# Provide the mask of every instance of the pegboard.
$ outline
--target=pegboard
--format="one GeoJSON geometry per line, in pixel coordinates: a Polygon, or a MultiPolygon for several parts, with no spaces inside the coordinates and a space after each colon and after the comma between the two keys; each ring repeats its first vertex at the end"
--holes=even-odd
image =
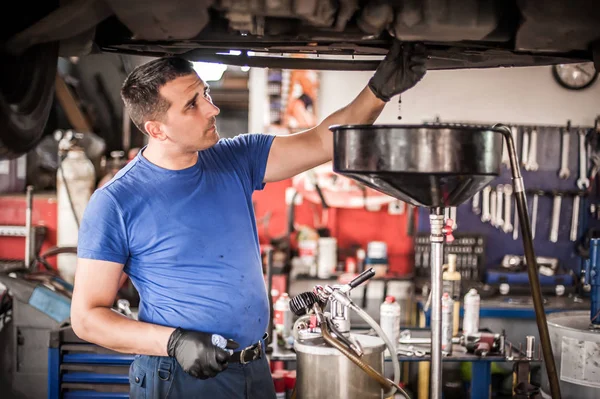
{"type": "MultiPolygon", "coordinates": [[[[589,131],[592,126],[571,126],[569,141],[569,164],[570,175],[566,180],[558,177],[561,162],[562,132],[565,126],[550,126],[510,125],[518,128],[518,135],[516,143],[518,160],[521,161],[524,130],[537,129],[537,161],[539,166],[537,171],[527,171],[521,164],[521,170],[527,195],[528,212],[531,220],[533,196],[530,192],[537,190],[548,192],[578,192],[577,181],[579,177],[579,138],[577,133],[580,129],[589,131]]],[[[558,236],[557,242],[551,242],[550,237],[553,203],[553,196],[539,196],[536,230],[534,242],[536,256],[545,256],[559,259],[561,269],[568,271],[572,270],[578,274],[580,269],[580,258],[577,253],[577,245],[580,238],[587,230],[590,223],[589,212],[590,201],[595,203],[597,199],[585,192],[580,204],[578,238],[575,242],[570,240],[571,222],[573,203],[573,196],[566,196],[562,198],[558,236]]],[[[505,255],[524,255],[520,229],[517,240],[513,239],[513,232],[506,233],[501,229],[481,220],[481,214],[477,215],[472,211],[472,199],[457,208],[456,216],[457,232],[472,234],[480,234],[486,236],[486,265],[487,269],[498,267],[505,255]]],[[[512,184],[511,171],[504,163],[501,168],[501,175],[491,182],[489,186],[512,184]]],[[[429,209],[420,209],[418,227],[420,233],[429,232],[429,209]]],[[[511,223],[514,223],[515,206],[513,195],[511,223]]],[[[590,164],[588,159],[587,171],[590,164]]]]}

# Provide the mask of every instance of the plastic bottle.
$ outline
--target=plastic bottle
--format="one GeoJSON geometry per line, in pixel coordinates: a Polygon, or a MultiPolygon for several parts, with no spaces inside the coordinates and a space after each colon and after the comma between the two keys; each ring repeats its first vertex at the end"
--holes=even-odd
{"type": "Polygon", "coordinates": [[[452,355],[452,341],[453,333],[452,335],[453,324],[454,302],[448,293],[444,291],[442,298],[442,340],[441,345],[442,353],[446,355],[452,355]]]}
{"type": "Polygon", "coordinates": [[[463,328],[463,332],[465,335],[474,334],[479,332],[479,324],[480,302],[480,297],[476,289],[472,288],[467,293],[464,297],[464,311],[463,328]]]}
{"type": "Polygon", "coordinates": [[[333,237],[322,237],[318,239],[317,274],[318,278],[325,279],[330,278],[337,265],[337,239],[333,237]]]}
{"type": "Polygon", "coordinates": [[[283,348],[285,347],[290,348],[289,338],[291,337],[291,332],[293,325],[293,314],[290,308],[289,304],[291,300],[286,292],[281,294],[281,295],[275,303],[273,308],[274,312],[274,325],[276,336],[276,341],[279,346],[283,348]]]}
{"type": "MultiPolygon", "coordinates": [[[[384,332],[396,347],[400,337],[400,335],[401,306],[396,300],[394,296],[388,295],[380,306],[380,325],[384,332]]],[[[386,350],[386,355],[389,355],[389,350],[386,350]]]]}
{"type": "Polygon", "coordinates": [[[300,229],[298,236],[298,247],[299,257],[304,265],[309,270],[309,274],[312,278],[317,276],[317,260],[318,244],[319,234],[313,229],[305,226],[300,229]]]}
{"type": "Polygon", "coordinates": [[[388,270],[388,264],[387,243],[380,241],[370,241],[367,246],[367,252],[365,262],[365,268],[373,268],[375,272],[375,277],[383,277],[387,274],[388,270]]]}
{"type": "Polygon", "coordinates": [[[461,284],[461,276],[457,269],[457,254],[448,254],[448,262],[445,266],[448,268],[443,273],[442,277],[443,281],[443,292],[447,292],[454,302],[453,317],[453,323],[452,332],[453,336],[457,336],[460,322],[460,312],[461,284]]]}

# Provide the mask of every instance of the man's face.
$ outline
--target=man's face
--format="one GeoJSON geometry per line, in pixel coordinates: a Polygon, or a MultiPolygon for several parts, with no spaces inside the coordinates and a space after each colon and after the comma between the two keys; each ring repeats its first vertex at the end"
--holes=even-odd
{"type": "Polygon", "coordinates": [[[208,86],[195,74],[179,77],[167,83],[160,88],[160,95],[171,104],[162,122],[162,129],[171,143],[185,151],[198,151],[211,147],[220,139],[216,126],[216,117],[220,111],[212,102],[208,86]]]}

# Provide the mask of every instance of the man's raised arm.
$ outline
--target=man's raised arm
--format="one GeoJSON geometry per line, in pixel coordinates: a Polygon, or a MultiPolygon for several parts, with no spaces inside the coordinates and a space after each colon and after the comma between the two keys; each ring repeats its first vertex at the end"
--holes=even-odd
{"type": "Polygon", "coordinates": [[[346,106],[330,115],[315,127],[295,134],[284,136],[277,136],[274,140],[269,155],[264,181],[269,182],[286,179],[331,160],[333,156],[333,143],[332,134],[328,127],[337,124],[372,124],[381,113],[385,104],[393,97],[413,87],[426,73],[425,62],[426,58],[423,47],[410,44],[404,46],[400,41],[395,41],[387,55],[381,63],[365,88],[359,93],[357,97],[346,106]]]}

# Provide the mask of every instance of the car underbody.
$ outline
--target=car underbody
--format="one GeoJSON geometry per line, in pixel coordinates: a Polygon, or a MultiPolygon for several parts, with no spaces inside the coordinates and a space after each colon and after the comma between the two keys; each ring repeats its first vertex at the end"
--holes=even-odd
{"type": "Polygon", "coordinates": [[[194,61],[220,62],[232,65],[295,69],[374,70],[395,38],[405,42],[420,42],[428,48],[427,69],[459,69],[546,65],[594,61],[597,70],[600,57],[600,8],[591,0],[422,0],[158,0],[65,0],[57,7],[37,8],[32,15],[29,4],[20,4],[17,15],[9,15],[11,24],[2,28],[4,64],[10,67],[2,78],[0,153],[9,156],[28,150],[39,138],[47,112],[40,102],[51,100],[51,89],[32,91],[26,82],[37,82],[37,86],[44,86],[52,76],[57,57],[80,56],[100,52],[149,56],[180,55],[194,61]],[[34,105],[14,102],[20,98],[41,97],[34,105]],[[16,82],[20,82],[21,95],[14,96],[16,82]],[[31,123],[23,123],[32,116],[36,119],[31,123]],[[36,67],[23,67],[26,62],[36,67]]]}

